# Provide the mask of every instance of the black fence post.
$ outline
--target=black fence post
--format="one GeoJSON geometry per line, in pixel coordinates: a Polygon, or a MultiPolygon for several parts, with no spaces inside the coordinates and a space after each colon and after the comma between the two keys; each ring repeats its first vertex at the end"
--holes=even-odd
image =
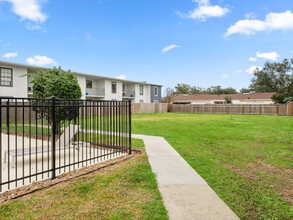
{"type": "Polygon", "coordinates": [[[51,101],[51,136],[52,154],[52,179],[55,179],[56,177],[56,156],[55,152],[56,148],[55,143],[56,124],[55,113],[55,98],[56,97],[52,96],[51,101]]]}
{"type": "Polygon", "coordinates": [[[130,155],[132,150],[131,149],[131,101],[129,98],[129,153],[130,155]]]}
{"type": "Polygon", "coordinates": [[[0,159],[1,157],[0,162],[0,192],[2,192],[2,100],[0,97],[0,159]]]}
{"type": "Polygon", "coordinates": [[[7,106],[6,109],[6,123],[7,135],[9,132],[9,100],[7,100],[6,105],[7,106]]]}

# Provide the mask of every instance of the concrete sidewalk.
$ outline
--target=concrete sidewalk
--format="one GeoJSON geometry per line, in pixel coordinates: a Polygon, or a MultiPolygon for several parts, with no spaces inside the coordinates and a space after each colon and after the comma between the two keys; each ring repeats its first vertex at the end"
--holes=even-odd
{"type": "Polygon", "coordinates": [[[135,138],[142,139],[144,142],[149,161],[153,171],[157,176],[158,186],[170,219],[198,219],[202,220],[207,219],[221,219],[225,220],[234,219],[239,219],[234,213],[221,199],[209,186],[203,178],[184,160],[164,138],[160,137],[141,135],[137,135],[133,134],[132,137],[135,138]]]}

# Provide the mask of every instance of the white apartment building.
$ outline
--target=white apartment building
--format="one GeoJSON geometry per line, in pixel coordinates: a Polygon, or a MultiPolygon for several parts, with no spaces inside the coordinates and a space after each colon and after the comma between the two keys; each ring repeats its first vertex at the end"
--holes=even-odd
{"type": "MultiPolygon", "coordinates": [[[[148,103],[161,102],[161,90],[162,86],[148,83],[144,81],[140,82],[93,75],[81,73],[75,73],[79,82],[82,92],[82,99],[112,100],[122,101],[123,100],[130,100],[134,103],[148,103]]],[[[39,69],[46,70],[47,68],[8,62],[0,61],[0,96],[11,97],[32,97],[32,90],[31,77],[25,75],[25,74],[37,72],[39,69]]]]}

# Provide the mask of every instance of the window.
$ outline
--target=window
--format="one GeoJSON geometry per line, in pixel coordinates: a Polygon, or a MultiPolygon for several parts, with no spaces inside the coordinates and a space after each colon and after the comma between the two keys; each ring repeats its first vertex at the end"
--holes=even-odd
{"type": "Polygon", "coordinates": [[[8,86],[12,87],[13,86],[12,82],[13,84],[13,78],[12,69],[4,68],[0,68],[0,86],[8,86]]]}
{"type": "Polygon", "coordinates": [[[144,101],[142,100],[138,101],[141,103],[144,103],[144,101]]]}
{"type": "Polygon", "coordinates": [[[122,90],[124,93],[125,89],[125,84],[123,84],[122,86],[122,90]]]}
{"type": "Polygon", "coordinates": [[[154,95],[157,96],[158,96],[158,87],[155,87],[154,90],[154,95]]]}
{"type": "Polygon", "coordinates": [[[225,101],[214,101],[214,104],[225,104],[225,101]]]}
{"type": "Polygon", "coordinates": [[[92,86],[92,81],[90,80],[86,80],[86,88],[90,88],[91,90],[92,86]]]}
{"type": "Polygon", "coordinates": [[[154,103],[159,103],[159,101],[158,100],[154,100],[154,103]]]}
{"type": "Polygon", "coordinates": [[[117,92],[117,83],[116,82],[112,82],[111,90],[113,94],[116,94],[117,92]]]}
{"type": "Polygon", "coordinates": [[[143,89],[144,89],[143,85],[140,85],[139,88],[140,95],[143,95],[143,89]]]}

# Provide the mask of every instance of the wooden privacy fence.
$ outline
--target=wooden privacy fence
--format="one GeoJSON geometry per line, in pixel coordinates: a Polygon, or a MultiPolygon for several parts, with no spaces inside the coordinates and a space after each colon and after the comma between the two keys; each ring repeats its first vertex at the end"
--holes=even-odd
{"type": "Polygon", "coordinates": [[[292,100],[289,104],[288,102],[287,109],[287,115],[293,116],[293,102],[292,100]]]}
{"type": "Polygon", "coordinates": [[[178,104],[156,103],[146,103],[132,104],[132,114],[155,113],[177,112],[180,113],[194,113],[217,114],[243,114],[266,115],[293,115],[293,102],[290,102],[288,105],[284,104],[178,104]]]}
{"type": "Polygon", "coordinates": [[[132,113],[135,114],[152,113],[164,113],[168,112],[169,103],[133,103],[132,106],[132,113]]]}
{"type": "Polygon", "coordinates": [[[287,115],[287,105],[285,104],[172,104],[170,107],[170,112],[191,113],[196,113],[217,114],[243,114],[266,115],[287,115]]]}

